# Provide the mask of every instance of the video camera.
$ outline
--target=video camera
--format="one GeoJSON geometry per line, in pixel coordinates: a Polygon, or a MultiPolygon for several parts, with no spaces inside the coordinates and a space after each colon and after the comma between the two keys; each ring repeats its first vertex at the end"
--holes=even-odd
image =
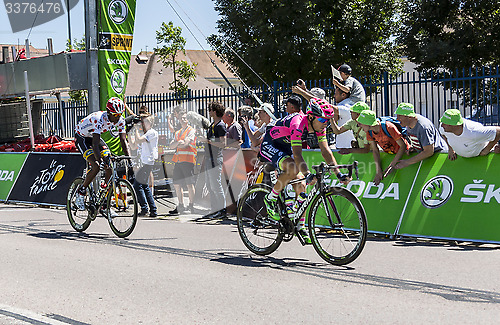
{"type": "Polygon", "coordinates": [[[131,115],[125,118],[126,128],[126,132],[129,132],[132,127],[136,124],[140,122],[141,122],[141,118],[138,116],[131,115]]]}

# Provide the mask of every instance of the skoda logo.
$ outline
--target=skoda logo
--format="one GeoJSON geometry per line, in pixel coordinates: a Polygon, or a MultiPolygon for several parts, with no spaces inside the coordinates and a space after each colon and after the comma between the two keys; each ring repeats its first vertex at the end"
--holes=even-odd
{"type": "Polygon", "coordinates": [[[432,209],[440,207],[446,203],[452,195],[453,191],[453,182],[451,178],[447,176],[443,175],[439,175],[432,178],[424,185],[421,191],[420,198],[422,204],[427,208],[432,209]]]}
{"type": "Polygon", "coordinates": [[[112,1],[111,1],[108,7],[108,14],[111,19],[114,23],[119,24],[123,23],[126,19],[128,14],[128,7],[125,1],[123,0],[114,0],[112,1]]]}
{"type": "Polygon", "coordinates": [[[112,72],[110,83],[113,89],[117,94],[122,94],[123,91],[125,87],[125,74],[121,69],[117,69],[112,72]]]}

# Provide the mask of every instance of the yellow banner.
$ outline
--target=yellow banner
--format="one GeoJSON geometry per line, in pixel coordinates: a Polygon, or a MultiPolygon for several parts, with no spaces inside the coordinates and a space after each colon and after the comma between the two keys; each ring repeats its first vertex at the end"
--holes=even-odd
{"type": "Polygon", "coordinates": [[[121,51],[132,52],[132,46],[133,36],[124,34],[104,33],[100,33],[100,49],[103,50],[121,51]]]}

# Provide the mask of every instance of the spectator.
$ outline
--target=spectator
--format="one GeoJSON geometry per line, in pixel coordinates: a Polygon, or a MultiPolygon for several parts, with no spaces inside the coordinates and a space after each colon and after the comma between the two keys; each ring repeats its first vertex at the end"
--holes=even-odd
{"type": "Polygon", "coordinates": [[[470,157],[483,156],[489,154],[495,145],[500,139],[500,127],[496,126],[484,126],[480,123],[462,118],[460,111],[456,109],[447,109],[444,113],[440,120],[441,124],[440,131],[444,139],[448,145],[448,159],[455,160],[458,155],[464,157],[470,157]]]}
{"type": "Polygon", "coordinates": [[[169,146],[170,149],[176,149],[173,159],[175,163],[173,174],[174,187],[178,198],[178,204],[176,208],[168,213],[171,215],[179,215],[182,211],[193,213],[194,209],[195,184],[194,175],[194,168],[196,161],[197,152],[195,130],[188,123],[187,114],[183,113],[180,118],[181,125],[181,129],[176,132],[174,139],[169,146]],[[185,209],[184,205],[183,186],[187,188],[189,200],[189,206],[185,209]]]}
{"type": "Polygon", "coordinates": [[[169,130],[172,134],[174,133],[181,128],[180,119],[180,118],[183,114],[185,112],[184,108],[180,105],[178,105],[173,108],[173,115],[167,118],[167,121],[169,130]]]}
{"type": "Polygon", "coordinates": [[[365,91],[363,87],[359,81],[351,76],[352,74],[352,70],[350,66],[346,64],[344,64],[339,67],[338,72],[339,70],[342,80],[340,81],[334,77],[332,80],[334,85],[339,88],[344,92],[350,94],[349,99],[351,103],[350,106],[354,105],[355,103],[360,101],[365,102],[366,100],[366,96],[365,91]]]}
{"type": "Polygon", "coordinates": [[[227,130],[226,137],[226,143],[227,147],[240,148],[243,142],[242,137],[242,126],[234,121],[234,111],[230,109],[226,109],[226,110],[222,119],[226,125],[227,130]]]}
{"type": "Polygon", "coordinates": [[[259,119],[263,122],[259,129],[254,132],[251,131],[247,119],[243,120],[244,127],[250,138],[252,147],[258,147],[261,143],[264,135],[266,131],[267,126],[274,125],[275,120],[274,117],[274,108],[271,104],[267,103],[263,103],[258,109],[258,114],[259,119]]]}
{"type": "Polygon", "coordinates": [[[358,116],[357,121],[366,133],[369,144],[371,148],[376,166],[376,173],[373,184],[378,185],[384,177],[386,177],[393,169],[396,164],[402,157],[405,152],[409,149],[409,145],[395,125],[389,121],[385,122],[386,127],[389,134],[388,136],[382,128],[381,123],[376,117],[375,112],[370,110],[363,110],[358,116]],[[389,166],[383,171],[378,146],[382,148],[384,152],[391,154],[396,154],[389,166]]]}
{"type": "Polygon", "coordinates": [[[302,100],[299,96],[295,95],[293,95],[291,96],[285,100],[286,109],[285,109],[287,114],[292,114],[297,112],[301,112],[302,106],[302,100]]]}
{"type": "Polygon", "coordinates": [[[149,217],[157,217],[157,208],[154,201],[153,195],[148,184],[149,178],[154,165],[154,161],[158,158],[158,132],[153,129],[153,116],[143,114],[141,117],[141,122],[143,131],[143,135],[140,135],[137,128],[135,128],[135,138],[141,158],[142,166],[135,174],[134,187],[137,194],[137,198],[141,209],[139,216],[145,216],[150,211],[149,217]]]}
{"type": "Polygon", "coordinates": [[[356,120],[359,116],[362,111],[366,110],[370,110],[369,106],[363,102],[358,102],[350,108],[350,113],[351,119],[349,120],[340,127],[339,127],[335,121],[331,121],[331,128],[334,134],[338,135],[348,131],[352,131],[354,138],[351,142],[351,148],[343,148],[339,149],[339,154],[360,153],[368,153],[370,150],[370,146],[367,137],[366,133],[356,120]]]}
{"type": "Polygon", "coordinates": [[[251,131],[254,132],[256,131],[256,127],[255,127],[253,119],[252,120],[253,114],[253,108],[245,105],[238,108],[238,122],[242,128],[243,129],[242,136],[243,143],[241,144],[241,148],[250,148],[251,146],[250,139],[248,134],[244,128],[244,119],[246,119],[247,120],[251,131]]]}
{"type": "Polygon", "coordinates": [[[431,156],[436,152],[440,152],[447,153],[448,147],[446,143],[439,133],[438,129],[434,126],[430,120],[419,114],[415,113],[413,104],[407,103],[400,103],[397,108],[396,112],[397,118],[401,123],[402,126],[407,128],[407,130],[410,142],[410,150],[418,152],[418,154],[408,159],[401,160],[394,165],[394,169],[400,169],[421,161],[431,156]]]}
{"type": "Polygon", "coordinates": [[[210,117],[213,119],[213,123],[209,127],[207,133],[207,138],[200,141],[204,143],[205,156],[204,159],[204,166],[206,187],[211,196],[210,200],[211,204],[211,213],[207,216],[212,217],[225,217],[226,213],[226,203],[224,191],[222,185],[223,150],[226,145],[226,128],[222,118],[225,112],[225,107],[221,103],[214,101],[209,104],[208,108],[210,117]]]}
{"type": "MultiPolygon", "coordinates": [[[[315,97],[313,93],[305,88],[303,81],[300,78],[297,83],[299,85],[291,87],[293,92],[302,96],[308,101],[315,99],[317,103],[322,106],[327,105],[331,106],[334,112],[334,116],[333,120],[339,125],[344,125],[350,118],[350,111],[351,103],[349,100],[349,93],[345,93],[343,90],[337,87],[334,93],[334,97],[336,105],[329,104],[326,100],[315,97]]],[[[344,148],[351,148],[351,143],[354,139],[353,131],[349,130],[336,136],[336,145],[337,149],[344,148]]],[[[312,143],[308,141],[310,147],[314,148],[318,148],[318,143],[312,143]]],[[[332,132],[332,128],[327,127],[327,137],[330,132],[332,132]]]]}
{"type": "MultiPolygon", "coordinates": [[[[335,87],[334,97],[336,105],[333,106],[334,110],[334,122],[338,125],[343,125],[348,122],[351,117],[351,113],[350,107],[352,106],[352,102],[350,99],[350,94],[345,92],[341,88],[335,87]]],[[[351,144],[354,139],[354,133],[350,130],[340,134],[336,136],[336,149],[347,148],[351,148],[351,144]]]]}

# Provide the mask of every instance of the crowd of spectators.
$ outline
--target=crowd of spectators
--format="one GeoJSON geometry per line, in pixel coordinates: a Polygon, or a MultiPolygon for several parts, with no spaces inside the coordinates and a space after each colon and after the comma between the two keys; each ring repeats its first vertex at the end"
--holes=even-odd
{"type": "MultiPolygon", "coordinates": [[[[459,110],[449,109],[443,113],[438,128],[426,117],[415,112],[414,106],[410,103],[399,103],[395,112],[395,117],[378,117],[366,102],[366,95],[362,84],[352,76],[352,68],[344,63],[338,70],[340,78],[333,77],[334,90],[331,95],[333,100],[329,102],[325,90],[316,87],[309,90],[300,78],[292,89],[292,94],[283,101],[283,114],[303,113],[304,107],[312,100],[323,106],[328,105],[334,112],[327,131],[328,144],[340,154],[361,153],[372,152],[376,168],[374,183],[378,184],[391,173],[426,159],[438,152],[447,153],[450,160],[455,160],[457,156],[472,157],[493,152],[500,153],[500,127],[486,126],[463,118],[459,110]],[[382,165],[380,151],[394,155],[387,167],[382,165]]],[[[189,125],[189,112],[184,111],[180,105],[174,108],[172,117],[168,119],[168,127],[174,136],[169,148],[177,150],[174,158],[175,166],[173,176],[175,190],[178,198],[178,205],[170,212],[174,215],[194,211],[195,183],[195,163],[202,162],[206,190],[210,196],[210,217],[223,217],[226,213],[226,194],[224,190],[224,182],[228,180],[223,169],[224,161],[223,149],[250,149],[258,152],[267,128],[271,127],[278,117],[274,105],[267,103],[256,105],[252,98],[246,98],[242,105],[234,109],[217,102],[208,103],[209,122],[202,121],[199,126],[189,125]],[[203,144],[203,159],[199,159],[195,143],[203,144]],[[188,190],[189,206],[184,206],[183,188],[188,190]]],[[[318,148],[317,142],[303,140],[303,148],[318,148]]],[[[154,216],[154,208],[150,206],[151,212],[154,216]]]]}

